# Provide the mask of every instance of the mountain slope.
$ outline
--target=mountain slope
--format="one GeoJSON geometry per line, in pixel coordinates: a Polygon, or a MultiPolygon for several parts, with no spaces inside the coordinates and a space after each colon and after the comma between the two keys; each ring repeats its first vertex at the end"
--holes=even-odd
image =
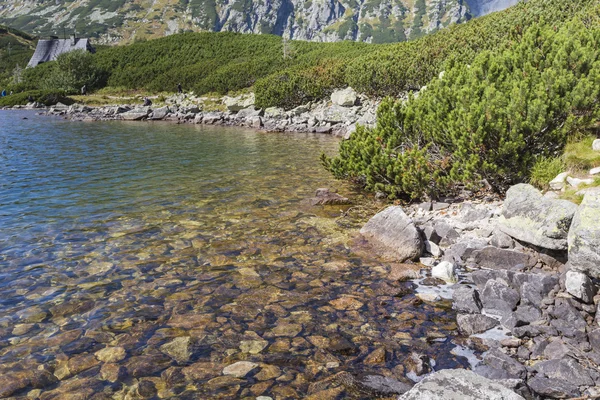
{"type": "Polygon", "coordinates": [[[96,37],[99,43],[115,43],[159,37],[184,31],[229,31],[245,33],[269,33],[300,40],[327,41],[351,40],[377,43],[402,41],[415,38],[453,23],[466,21],[473,16],[479,16],[514,5],[519,0],[132,0],[7,0],[0,5],[0,22],[40,35],[61,35],[75,31],[82,36],[96,37]]]}
{"type": "Polygon", "coordinates": [[[19,75],[19,68],[25,68],[35,49],[35,42],[34,38],[27,34],[18,30],[0,25],[0,83],[6,80],[14,74],[19,75]]]}

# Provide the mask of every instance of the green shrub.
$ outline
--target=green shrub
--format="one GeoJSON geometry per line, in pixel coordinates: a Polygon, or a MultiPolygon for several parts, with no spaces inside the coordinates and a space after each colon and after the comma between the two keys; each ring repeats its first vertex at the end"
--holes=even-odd
{"type": "Polygon", "coordinates": [[[589,169],[600,166],[600,152],[594,151],[592,148],[592,144],[596,137],[592,136],[584,136],[586,137],[576,139],[568,143],[565,148],[564,159],[566,165],[569,170],[587,172],[589,169]]]}
{"type": "Polygon", "coordinates": [[[66,92],[62,91],[55,91],[33,90],[34,91],[29,91],[18,93],[0,98],[0,107],[10,107],[18,105],[24,105],[28,103],[30,98],[34,101],[49,106],[54,105],[59,102],[70,106],[74,101],[68,97],[66,92]]]}
{"type": "Polygon", "coordinates": [[[549,188],[549,183],[559,174],[565,171],[565,163],[561,157],[540,157],[535,161],[530,174],[530,183],[540,189],[545,190],[549,188]]]}
{"type": "Polygon", "coordinates": [[[362,183],[367,189],[387,192],[390,197],[412,199],[450,193],[462,186],[476,188],[485,181],[499,192],[512,184],[526,180],[537,158],[554,156],[561,152],[570,136],[599,117],[600,89],[599,25],[576,20],[559,29],[541,25],[531,27],[515,40],[511,48],[494,52],[484,51],[468,65],[454,61],[449,62],[442,78],[436,78],[417,96],[405,103],[388,100],[379,107],[377,127],[370,129],[358,129],[350,140],[341,143],[339,157],[324,159],[325,166],[336,176],[362,183]]]}

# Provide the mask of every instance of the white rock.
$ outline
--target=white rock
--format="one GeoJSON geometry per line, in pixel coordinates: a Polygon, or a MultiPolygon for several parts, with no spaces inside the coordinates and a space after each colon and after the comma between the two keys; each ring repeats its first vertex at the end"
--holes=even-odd
{"type": "Polygon", "coordinates": [[[593,141],[592,148],[595,151],[600,151],[600,139],[597,139],[593,141]]]}
{"type": "Polygon", "coordinates": [[[448,283],[456,283],[458,280],[458,278],[454,264],[448,261],[443,261],[436,266],[432,268],[432,277],[441,279],[448,283]]]}
{"type": "Polygon", "coordinates": [[[593,175],[600,174],[600,167],[596,167],[596,168],[591,169],[589,172],[590,175],[593,175]]]}
{"type": "Polygon", "coordinates": [[[426,252],[436,258],[437,258],[441,257],[442,253],[442,251],[439,247],[438,245],[433,242],[426,240],[424,243],[426,252]]]}
{"type": "Polygon", "coordinates": [[[273,400],[272,397],[264,396],[259,396],[255,399],[258,400],[273,400]]]}
{"type": "Polygon", "coordinates": [[[438,294],[434,293],[417,293],[414,295],[423,301],[430,302],[437,302],[441,300],[441,298],[438,294]]]}
{"type": "Polygon", "coordinates": [[[576,188],[578,187],[582,184],[590,185],[593,184],[594,180],[590,178],[586,179],[582,179],[570,177],[567,177],[567,181],[572,187],[576,188]]]}
{"type": "Polygon", "coordinates": [[[555,190],[560,190],[564,188],[565,184],[565,180],[566,180],[568,176],[568,172],[563,172],[559,174],[549,183],[549,184],[552,189],[555,190]]]}
{"type": "Polygon", "coordinates": [[[338,105],[344,107],[351,107],[355,104],[357,99],[357,95],[355,91],[350,87],[340,90],[334,91],[331,96],[331,100],[333,104],[338,105]]]}
{"type": "Polygon", "coordinates": [[[572,271],[568,271],[566,275],[566,280],[565,284],[567,292],[573,296],[581,300],[586,303],[591,303],[595,294],[595,288],[590,278],[586,275],[580,272],[572,271]]]}
{"type": "Polygon", "coordinates": [[[436,261],[435,258],[431,257],[421,257],[419,260],[420,263],[428,267],[432,267],[434,266],[436,261]]]}
{"type": "Polygon", "coordinates": [[[233,376],[238,378],[242,378],[244,377],[253,370],[258,367],[258,364],[246,361],[240,361],[228,366],[223,369],[223,374],[233,376]]]}

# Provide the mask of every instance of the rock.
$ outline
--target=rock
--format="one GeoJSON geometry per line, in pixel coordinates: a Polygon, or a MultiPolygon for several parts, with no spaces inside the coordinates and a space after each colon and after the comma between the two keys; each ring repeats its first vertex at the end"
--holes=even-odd
{"type": "Polygon", "coordinates": [[[453,244],[446,250],[444,255],[443,260],[448,261],[455,263],[461,264],[468,258],[476,251],[485,248],[487,245],[487,240],[480,238],[470,238],[468,239],[461,240],[453,244]]]}
{"type": "Polygon", "coordinates": [[[381,365],[385,364],[386,358],[386,351],[384,347],[379,347],[372,352],[364,359],[363,363],[369,365],[376,365],[381,364],[381,365]]]}
{"type": "Polygon", "coordinates": [[[589,277],[584,274],[580,272],[572,271],[568,271],[566,274],[566,282],[565,280],[566,289],[568,293],[586,303],[592,303],[594,297],[596,293],[596,289],[589,277]]]}
{"type": "Polygon", "coordinates": [[[564,358],[566,359],[543,361],[538,363],[534,366],[535,370],[547,378],[565,381],[577,386],[594,386],[594,381],[587,370],[574,360],[570,358],[564,358]]]}
{"type": "Polygon", "coordinates": [[[589,175],[595,175],[600,174],[600,167],[595,167],[597,168],[593,168],[589,171],[589,175]]]}
{"type": "Polygon", "coordinates": [[[457,322],[459,329],[463,334],[468,335],[472,335],[485,332],[499,325],[499,323],[496,319],[480,314],[458,314],[457,317],[457,322]]]}
{"type": "Polygon", "coordinates": [[[518,320],[528,324],[540,320],[542,317],[541,311],[537,307],[530,305],[521,304],[516,308],[515,314],[518,320]]]}
{"type": "Polygon", "coordinates": [[[483,307],[479,294],[478,290],[474,288],[464,287],[460,287],[454,291],[452,296],[453,304],[453,309],[463,313],[472,313],[476,314],[480,313],[483,307]]]}
{"type": "Polygon", "coordinates": [[[585,320],[578,310],[571,304],[572,300],[566,299],[557,299],[557,300],[551,314],[555,319],[551,321],[551,324],[560,332],[565,336],[570,337],[581,337],[585,335],[586,328],[587,324],[585,320]]]}
{"type": "Polygon", "coordinates": [[[578,188],[581,184],[590,185],[594,183],[594,179],[590,178],[584,179],[569,177],[571,176],[567,177],[567,182],[574,188],[578,188]]]}
{"type": "Polygon", "coordinates": [[[96,352],[95,355],[98,360],[107,363],[112,363],[117,362],[123,360],[126,356],[126,350],[122,347],[108,347],[103,349],[96,352]]]}
{"type": "Polygon", "coordinates": [[[255,375],[255,378],[260,381],[264,381],[271,380],[277,378],[282,375],[282,372],[280,368],[274,365],[271,365],[263,364],[262,363],[260,372],[255,375]]]}
{"type": "Polygon", "coordinates": [[[358,310],[363,307],[364,303],[358,300],[351,296],[347,295],[343,295],[336,299],[329,302],[336,310],[358,310]]]}
{"type": "Polygon", "coordinates": [[[499,220],[499,228],[505,233],[518,240],[532,244],[539,247],[556,250],[567,250],[567,236],[571,222],[578,206],[568,201],[544,198],[540,192],[532,186],[527,184],[519,184],[510,188],[507,192],[501,216],[499,220]]]}
{"type": "Polygon", "coordinates": [[[193,347],[192,338],[188,336],[184,337],[178,337],[172,340],[171,342],[164,344],[160,347],[160,351],[164,353],[172,358],[180,364],[187,363],[190,359],[192,355],[193,351],[193,347]]]}
{"type": "Polygon", "coordinates": [[[441,202],[434,202],[432,205],[432,210],[435,211],[439,211],[444,210],[450,207],[450,205],[449,203],[441,202]]]}
{"type": "Polygon", "coordinates": [[[222,371],[224,375],[228,376],[232,376],[238,378],[243,378],[256,368],[258,367],[258,364],[246,361],[240,361],[226,367],[222,371]]]}
{"type": "Polygon", "coordinates": [[[399,262],[417,258],[421,255],[423,244],[419,233],[411,219],[406,215],[401,206],[391,206],[371,218],[363,227],[359,232],[371,243],[382,251],[382,256],[394,259],[399,262]]]}
{"type": "Polygon", "coordinates": [[[568,172],[564,172],[559,174],[549,183],[550,188],[554,190],[560,190],[564,188],[565,186],[565,180],[566,180],[568,176],[568,172]]]}
{"type": "Polygon", "coordinates": [[[428,240],[425,240],[424,243],[425,252],[431,255],[436,258],[439,258],[443,253],[437,244],[428,240]]]}
{"type": "Polygon", "coordinates": [[[496,348],[491,350],[486,353],[484,360],[485,365],[487,365],[493,368],[499,369],[507,372],[511,379],[523,379],[527,377],[527,371],[526,367],[521,364],[517,361],[501,351],[501,350],[496,348]]]}
{"type": "Polygon", "coordinates": [[[492,280],[487,282],[481,294],[482,302],[486,311],[500,315],[506,315],[514,310],[520,299],[519,293],[500,281],[492,280]]]}
{"type": "Polygon", "coordinates": [[[565,344],[563,340],[557,338],[546,345],[543,351],[543,354],[546,359],[551,360],[557,359],[561,359],[568,355],[572,350],[565,344]]]}
{"type": "Polygon", "coordinates": [[[102,379],[113,383],[118,381],[123,378],[125,373],[125,369],[117,364],[113,363],[107,363],[102,365],[100,372],[102,379]]]}
{"type": "Polygon", "coordinates": [[[451,399],[472,400],[523,400],[524,398],[501,384],[478,375],[471,371],[459,369],[454,370],[444,370],[436,372],[426,377],[409,391],[397,399],[400,400],[447,400],[451,399]]]}
{"type": "Polygon", "coordinates": [[[514,242],[512,238],[508,235],[500,231],[496,231],[492,236],[490,241],[491,245],[499,248],[506,249],[510,249],[514,248],[514,242]]]}
{"type": "Polygon", "coordinates": [[[248,123],[251,128],[255,129],[259,129],[263,127],[263,122],[262,117],[258,116],[254,116],[250,118],[249,119],[248,123]]]}
{"type": "Polygon", "coordinates": [[[457,277],[456,269],[453,263],[446,261],[442,261],[436,266],[432,268],[432,277],[441,279],[448,283],[456,283],[458,280],[458,275],[457,277]]]}
{"type": "Polygon", "coordinates": [[[256,354],[260,353],[268,344],[269,343],[265,340],[250,340],[246,341],[242,341],[241,340],[239,348],[243,353],[256,354]]]}
{"type": "Polygon", "coordinates": [[[207,113],[203,116],[202,121],[203,124],[209,125],[213,125],[219,123],[223,118],[222,114],[217,112],[213,112],[215,113],[207,113]]]}
{"type": "Polygon", "coordinates": [[[421,278],[421,266],[417,264],[395,263],[390,266],[390,272],[386,278],[392,281],[404,281],[421,278]]]}
{"type": "Polygon", "coordinates": [[[272,329],[273,334],[277,337],[294,337],[298,335],[302,330],[302,325],[298,324],[293,324],[283,323],[278,325],[272,329]]]}
{"type": "Polygon", "coordinates": [[[574,216],[568,235],[568,254],[569,262],[573,270],[579,271],[594,278],[600,278],[600,226],[597,221],[600,221],[600,192],[588,192],[584,197],[574,216]]]}
{"type": "Polygon", "coordinates": [[[480,250],[473,251],[473,256],[475,264],[480,268],[497,269],[503,269],[519,271],[532,267],[536,264],[537,260],[528,254],[513,250],[501,249],[492,246],[488,246],[480,250]]]}
{"type": "Polygon", "coordinates": [[[166,107],[157,108],[153,110],[149,117],[150,120],[163,120],[170,112],[169,108],[165,106],[166,107]]]}
{"type": "Polygon", "coordinates": [[[326,188],[321,188],[316,191],[315,197],[311,199],[311,205],[315,206],[316,205],[346,205],[351,203],[349,199],[338,194],[333,192],[326,188]]]}
{"type": "Polygon", "coordinates": [[[255,97],[254,93],[250,93],[252,94],[237,96],[239,97],[233,97],[225,96],[222,101],[229,111],[234,112],[238,112],[244,109],[254,106],[255,102],[255,97]]]}
{"type": "Polygon", "coordinates": [[[334,91],[331,95],[331,100],[333,104],[338,105],[344,107],[350,107],[354,106],[357,100],[357,95],[355,91],[350,87],[340,90],[334,91]]]}
{"type": "Polygon", "coordinates": [[[578,397],[580,394],[579,388],[571,383],[560,379],[550,379],[536,375],[534,378],[528,380],[527,384],[534,392],[546,398],[560,399],[573,398],[578,397]]]}
{"type": "Polygon", "coordinates": [[[147,118],[151,111],[152,110],[148,107],[141,107],[120,114],[121,118],[124,120],[134,121],[141,120],[147,118]]]}
{"type": "Polygon", "coordinates": [[[257,109],[253,106],[250,106],[250,107],[239,110],[235,116],[237,120],[249,119],[255,117],[259,117],[263,115],[264,113],[261,109],[257,109]]]}
{"type": "Polygon", "coordinates": [[[282,108],[273,107],[269,107],[264,110],[264,115],[266,118],[273,119],[281,119],[285,117],[285,110],[282,108]]]}
{"type": "Polygon", "coordinates": [[[366,375],[360,382],[361,386],[363,386],[372,392],[385,396],[389,396],[397,394],[404,394],[412,388],[412,385],[404,383],[390,377],[386,377],[377,375],[366,375]]]}

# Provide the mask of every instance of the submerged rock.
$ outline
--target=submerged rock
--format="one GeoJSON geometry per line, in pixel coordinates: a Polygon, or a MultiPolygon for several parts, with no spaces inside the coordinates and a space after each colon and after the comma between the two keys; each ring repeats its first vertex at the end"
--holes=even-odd
{"type": "Polygon", "coordinates": [[[317,189],[315,197],[311,199],[311,205],[345,205],[351,203],[349,199],[338,194],[333,192],[326,188],[317,189]]]}
{"type": "Polygon", "coordinates": [[[411,219],[408,217],[400,206],[391,206],[371,218],[359,232],[377,248],[382,252],[384,257],[394,259],[400,262],[418,258],[421,254],[423,247],[421,236],[411,219]]]}
{"type": "Polygon", "coordinates": [[[446,400],[450,399],[473,400],[523,400],[524,398],[501,384],[478,375],[471,371],[459,369],[454,370],[443,370],[432,374],[426,377],[409,391],[397,399],[400,400],[446,400]]]}
{"type": "Polygon", "coordinates": [[[231,376],[238,378],[243,378],[253,370],[258,367],[258,364],[250,362],[244,361],[240,361],[228,366],[223,369],[223,374],[231,376]]]}
{"type": "Polygon", "coordinates": [[[532,186],[527,184],[519,184],[512,187],[507,191],[499,226],[502,231],[516,239],[544,248],[556,250],[567,250],[567,235],[574,215],[577,209],[575,204],[565,200],[557,200],[545,198],[540,192],[532,186]]]}

